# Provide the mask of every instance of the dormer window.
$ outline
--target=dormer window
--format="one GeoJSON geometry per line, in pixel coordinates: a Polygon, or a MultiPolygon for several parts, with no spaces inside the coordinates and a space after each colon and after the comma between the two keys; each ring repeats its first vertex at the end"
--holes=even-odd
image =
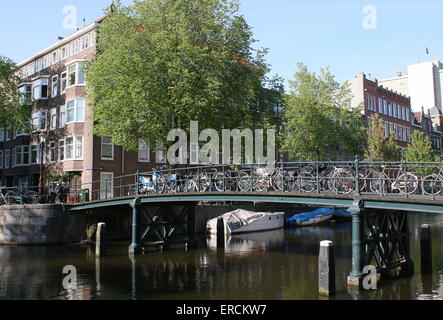
{"type": "Polygon", "coordinates": [[[48,98],[48,85],[49,79],[47,78],[41,78],[34,80],[32,84],[32,98],[33,100],[46,99],[48,98]]]}

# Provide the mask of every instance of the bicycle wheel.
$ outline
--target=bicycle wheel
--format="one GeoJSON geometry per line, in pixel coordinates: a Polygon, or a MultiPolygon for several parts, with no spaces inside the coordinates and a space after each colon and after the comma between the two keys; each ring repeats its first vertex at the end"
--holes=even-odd
{"type": "Polygon", "coordinates": [[[36,204],[38,203],[38,199],[39,197],[37,192],[33,191],[27,191],[23,197],[24,203],[29,204],[36,204]]]}
{"type": "Polygon", "coordinates": [[[213,183],[216,190],[216,191],[220,192],[224,192],[228,184],[227,177],[224,173],[220,172],[219,172],[215,174],[213,178],[213,183]]]}
{"type": "Polygon", "coordinates": [[[289,189],[289,186],[291,177],[288,172],[284,171],[273,176],[271,180],[271,184],[273,189],[277,192],[282,192],[289,189]]]}
{"type": "Polygon", "coordinates": [[[440,180],[438,175],[437,176],[436,174],[425,177],[422,182],[422,188],[423,192],[427,195],[440,195],[442,191],[443,187],[442,181],[440,180]]]}
{"type": "Polygon", "coordinates": [[[307,172],[302,172],[298,177],[297,182],[299,190],[303,192],[310,193],[314,192],[316,189],[316,182],[317,180],[311,173],[307,172]]]}
{"type": "Polygon", "coordinates": [[[14,203],[14,198],[15,200],[16,194],[12,191],[10,191],[6,193],[5,198],[6,204],[11,205],[14,203]]]}
{"type": "Polygon", "coordinates": [[[164,193],[164,192],[166,188],[166,181],[164,177],[160,175],[159,177],[158,175],[155,185],[155,192],[156,194],[160,194],[164,193]]]}
{"type": "Polygon", "coordinates": [[[381,196],[386,196],[388,192],[387,187],[388,186],[387,182],[388,178],[385,174],[375,171],[372,171],[367,175],[366,179],[369,180],[369,187],[371,192],[381,196]]]}
{"type": "Polygon", "coordinates": [[[238,189],[242,192],[246,192],[251,191],[252,187],[252,181],[250,175],[245,172],[240,172],[237,178],[237,183],[238,189]]]}
{"type": "Polygon", "coordinates": [[[345,170],[342,170],[335,172],[332,177],[332,182],[334,186],[334,191],[338,194],[347,194],[352,193],[355,189],[355,179],[353,176],[353,174],[345,170]]]}
{"type": "Polygon", "coordinates": [[[269,183],[269,178],[267,177],[256,177],[254,180],[254,191],[258,192],[262,192],[267,191],[269,183]]]}
{"type": "Polygon", "coordinates": [[[400,191],[400,193],[409,195],[414,194],[417,190],[419,185],[418,178],[418,177],[410,173],[406,173],[399,176],[393,184],[393,189],[396,189],[400,191]]]}
{"type": "Polygon", "coordinates": [[[209,175],[204,174],[200,174],[200,175],[196,177],[198,192],[207,192],[209,189],[210,191],[211,181],[210,177],[207,176],[209,175]]]}

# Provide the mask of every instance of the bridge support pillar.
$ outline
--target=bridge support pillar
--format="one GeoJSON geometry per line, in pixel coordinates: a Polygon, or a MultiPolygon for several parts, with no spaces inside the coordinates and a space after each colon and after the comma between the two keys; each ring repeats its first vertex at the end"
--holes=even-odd
{"type": "Polygon", "coordinates": [[[348,286],[361,288],[362,279],[367,275],[363,274],[363,269],[368,266],[374,266],[378,274],[383,277],[395,275],[411,276],[414,272],[414,266],[410,256],[408,217],[407,212],[403,212],[384,210],[376,210],[369,212],[363,209],[361,203],[355,203],[353,207],[349,210],[353,218],[352,237],[352,271],[348,278],[348,286]]]}
{"type": "Polygon", "coordinates": [[[138,198],[134,200],[135,201],[131,204],[132,210],[132,242],[129,248],[129,253],[131,256],[141,254],[142,252],[140,232],[140,219],[141,207],[141,203],[139,198],[138,198]]]}
{"type": "Polygon", "coordinates": [[[348,277],[347,283],[349,287],[354,287],[360,288],[362,281],[363,276],[362,269],[363,271],[362,260],[362,215],[363,215],[361,202],[355,201],[353,206],[348,210],[352,216],[352,271],[348,277]]]}

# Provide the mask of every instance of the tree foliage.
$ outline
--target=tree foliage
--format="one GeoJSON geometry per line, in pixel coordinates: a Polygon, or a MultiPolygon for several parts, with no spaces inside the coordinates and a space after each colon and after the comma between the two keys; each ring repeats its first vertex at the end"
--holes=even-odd
{"type": "Polygon", "coordinates": [[[3,56],[0,56],[0,127],[21,126],[23,121],[27,121],[30,117],[30,108],[24,105],[22,97],[18,90],[18,86],[20,82],[20,78],[18,77],[16,64],[11,60],[3,56]]]}
{"type": "MultiPolygon", "coordinates": [[[[435,153],[430,140],[422,131],[415,130],[412,135],[412,141],[410,145],[404,152],[404,160],[408,162],[439,162],[439,158],[435,153]]],[[[426,175],[434,173],[434,169],[432,166],[424,167],[411,167],[410,170],[418,173],[422,175],[426,175]]]]}
{"type": "Polygon", "coordinates": [[[292,157],[302,160],[332,160],[341,158],[345,155],[359,155],[363,153],[366,138],[364,126],[361,116],[361,110],[357,108],[351,108],[351,92],[347,83],[341,85],[335,81],[334,77],[327,68],[321,70],[320,74],[310,72],[306,66],[299,63],[295,78],[290,84],[291,91],[288,95],[283,107],[284,121],[284,132],[282,136],[282,147],[292,157]]]}
{"type": "Polygon", "coordinates": [[[387,138],[385,134],[386,129],[383,123],[383,121],[378,114],[373,114],[370,123],[368,130],[368,134],[367,147],[365,154],[366,160],[371,161],[375,161],[379,162],[386,161],[399,161],[401,157],[400,150],[394,139],[394,134],[391,132],[387,138]]]}
{"type": "Polygon", "coordinates": [[[113,136],[113,142],[130,150],[136,150],[140,139],[154,145],[160,143],[167,145],[167,133],[174,128],[189,129],[189,121],[199,121],[200,128],[212,128],[216,130],[223,128],[252,128],[265,124],[272,125],[275,121],[273,110],[276,97],[270,96],[263,100],[264,88],[282,90],[280,78],[267,79],[269,68],[265,60],[266,50],[253,50],[252,32],[243,16],[238,13],[239,6],[236,0],[141,0],[126,8],[117,2],[113,11],[104,21],[98,33],[98,52],[95,58],[85,66],[88,83],[88,95],[92,103],[96,134],[113,136]]]}

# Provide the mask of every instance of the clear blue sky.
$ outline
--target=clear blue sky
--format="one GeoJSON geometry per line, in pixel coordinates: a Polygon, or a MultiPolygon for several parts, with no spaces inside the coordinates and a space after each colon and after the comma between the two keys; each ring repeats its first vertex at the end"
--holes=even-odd
{"type": "MultiPolygon", "coordinates": [[[[443,48],[441,30],[443,30],[443,1],[437,0],[241,0],[241,9],[250,25],[254,28],[254,37],[260,41],[258,46],[269,48],[268,62],[272,65],[272,71],[287,79],[291,79],[297,62],[304,62],[311,70],[317,70],[322,66],[329,66],[340,82],[352,77],[359,72],[370,73],[378,78],[393,76],[399,71],[406,71],[407,64],[428,59],[443,58],[443,48]],[[366,15],[362,9],[368,5],[373,5],[377,10],[377,28],[368,30],[362,27],[366,15]],[[426,46],[430,51],[430,56],[426,56],[426,46]]],[[[109,4],[111,0],[70,0],[66,2],[58,0],[25,0],[23,1],[2,1],[0,5],[0,54],[19,61],[55,42],[58,36],[63,36],[73,31],[63,29],[63,8],[67,5],[76,6],[78,14],[78,25],[82,26],[84,17],[88,23],[103,15],[103,8],[109,4]]],[[[125,0],[126,5],[132,1],[125,0]]]]}

